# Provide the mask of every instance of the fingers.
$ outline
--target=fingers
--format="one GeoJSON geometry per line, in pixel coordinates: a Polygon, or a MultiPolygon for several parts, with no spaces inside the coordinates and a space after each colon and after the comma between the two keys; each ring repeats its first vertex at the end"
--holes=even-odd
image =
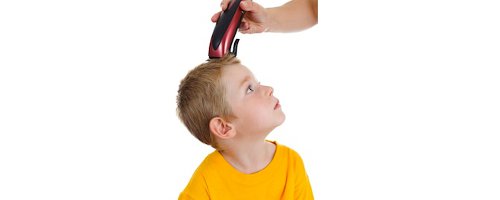
{"type": "MultiPolygon", "coordinates": [[[[252,0],[241,0],[240,4],[240,8],[245,11],[252,11],[258,8],[259,5],[255,6],[252,0]]],[[[222,0],[220,5],[222,10],[222,11],[221,11],[213,15],[211,19],[212,22],[217,22],[221,14],[221,12],[225,10],[226,10],[229,4],[232,0],[222,0]]]]}
{"type": "Polygon", "coordinates": [[[239,29],[240,33],[245,34],[249,34],[254,33],[251,29],[250,27],[246,29],[239,29]]]}
{"type": "Polygon", "coordinates": [[[222,0],[222,1],[220,5],[222,10],[225,10],[226,9],[228,5],[231,0],[222,0]]]}
{"type": "Polygon", "coordinates": [[[253,1],[247,0],[242,0],[240,3],[240,8],[245,11],[252,11],[254,10],[253,5],[253,1]]]}
{"type": "Polygon", "coordinates": [[[243,21],[242,21],[239,28],[240,31],[244,31],[249,29],[249,24],[247,22],[243,21]]]}
{"type": "Polygon", "coordinates": [[[239,32],[245,34],[249,33],[253,33],[251,23],[247,22],[248,21],[243,20],[240,25],[239,30],[239,32]]]}
{"type": "MultiPolygon", "coordinates": [[[[252,8],[252,4],[253,4],[252,0],[241,0],[240,5],[241,8],[246,11],[250,11],[247,9],[251,9],[252,8]]],[[[222,0],[220,4],[221,8],[223,11],[226,10],[231,0],[222,0]]]]}
{"type": "Polygon", "coordinates": [[[265,32],[268,30],[263,27],[258,25],[249,23],[245,23],[245,24],[240,25],[239,31],[244,34],[248,34],[259,33],[265,32]]]}
{"type": "Polygon", "coordinates": [[[222,12],[223,11],[220,11],[216,13],[211,17],[211,21],[213,22],[217,22],[222,12]]]}

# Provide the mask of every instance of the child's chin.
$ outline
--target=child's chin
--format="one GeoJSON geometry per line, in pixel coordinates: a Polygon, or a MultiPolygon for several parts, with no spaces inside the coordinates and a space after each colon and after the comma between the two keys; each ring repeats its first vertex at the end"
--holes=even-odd
{"type": "Polygon", "coordinates": [[[282,125],[284,122],[286,118],[286,117],[287,116],[283,115],[278,124],[278,126],[282,125]]]}

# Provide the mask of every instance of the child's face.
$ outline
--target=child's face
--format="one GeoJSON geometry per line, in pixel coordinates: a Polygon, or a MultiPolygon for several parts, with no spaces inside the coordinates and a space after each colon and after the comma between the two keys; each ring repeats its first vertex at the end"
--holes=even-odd
{"type": "Polygon", "coordinates": [[[226,97],[229,104],[236,119],[231,121],[235,126],[237,131],[252,134],[268,134],[275,128],[283,123],[285,119],[285,116],[277,98],[273,96],[273,88],[262,85],[257,81],[250,70],[241,64],[236,64],[225,67],[222,74],[222,80],[226,90],[226,97]]]}

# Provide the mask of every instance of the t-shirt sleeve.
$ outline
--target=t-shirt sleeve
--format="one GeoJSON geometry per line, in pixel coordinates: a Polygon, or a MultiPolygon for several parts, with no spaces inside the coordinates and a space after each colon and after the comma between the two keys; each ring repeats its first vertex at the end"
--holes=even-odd
{"type": "Polygon", "coordinates": [[[181,192],[178,199],[181,200],[208,200],[210,199],[205,179],[202,173],[201,173],[198,168],[194,173],[185,189],[181,192]]]}
{"type": "Polygon", "coordinates": [[[295,175],[296,173],[295,180],[295,184],[294,199],[299,200],[312,200],[314,199],[311,186],[309,180],[308,176],[305,169],[303,161],[299,154],[296,153],[295,164],[295,175]]]}

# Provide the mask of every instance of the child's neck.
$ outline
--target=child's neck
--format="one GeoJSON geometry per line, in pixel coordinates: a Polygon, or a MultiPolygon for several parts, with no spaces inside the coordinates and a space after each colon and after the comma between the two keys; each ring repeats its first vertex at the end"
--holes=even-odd
{"type": "Polygon", "coordinates": [[[233,145],[224,149],[223,151],[219,151],[226,161],[236,169],[241,172],[247,174],[251,174],[260,171],[266,167],[272,160],[274,156],[276,148],[276,144],[266,141],[261,141],[257,142],[233,145]]]}

